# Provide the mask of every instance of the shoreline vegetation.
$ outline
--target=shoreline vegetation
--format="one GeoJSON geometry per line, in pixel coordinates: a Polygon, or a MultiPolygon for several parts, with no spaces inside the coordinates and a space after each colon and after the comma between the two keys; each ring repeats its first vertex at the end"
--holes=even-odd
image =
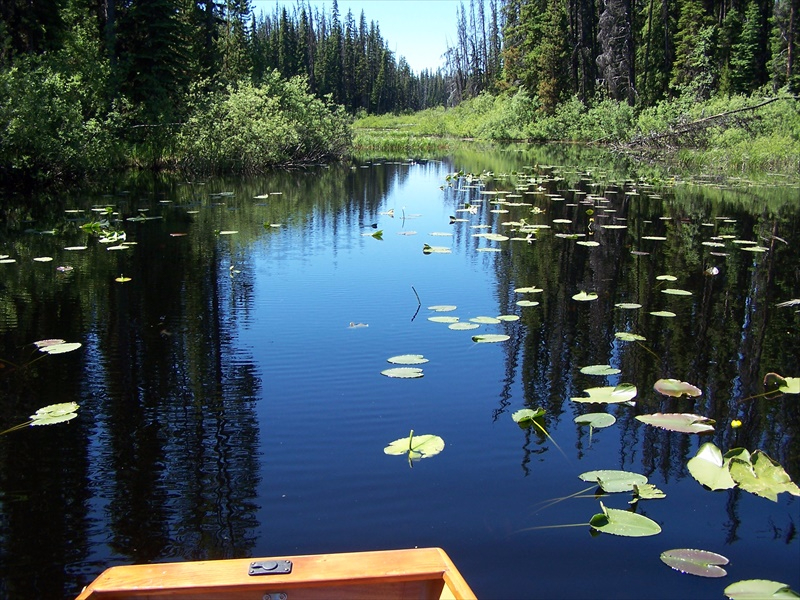
{"type": "Polygon", "coordinates": [[[354,123],[354,148],[361,153],[393,152],[414,155],[447,151],[452,144],[467,140],[531,143],[572,143],[604,147],[639,160],[688,171],[700,170],[737,175],[767,172],[797,177],[800,173],[800,99],[784,90],[775,95],[767,93],[716,97],[698,103],[680,98],[661,102],[654,107],[638,110],[623,102],[604,100],[590,107],[575,98],[558,106],[552,115],[539,113],[536,99],[520,89],[515,95],[493,96],[485,93],[450,109],[436,108],[405,115],[372,115],[359,117],[354,123]]]}
{"type": "Polygon", "coordinates": [[[672,169],[730,174],[776,173],[792,176],[800,174],[800,111],[797,20],[791,16],[798,0],[781,0],[773,5],[721,8],[679,0],[676,14],[662,23],[621,10],[618,0],[609,0],[603,9],[580,15],[578,21],[597,30],[593,38],[578,33],[564,11],[582,8],[572,0],[543,5],[531,0],[476,0],[457,6],[457,44],[447,50],[445,68],[413,74],[404,58],[395,56],[376,23],[339,10],[335,0],[328,11],[300,0],[292,10],[276,7],[272,14],[255,14],[247,0],[235,3],[133,2],[102,10],[90,0],[62,0],[33,13],[23,0],[10,0],[0,12],[0,188],[19,189],[100,179],[106,174],[130,169],[178,171],[188,177],[225,173],[259,173],[275,167],[295,167],[368,155],[403,154],[410,158],[439,158],[464,140],[537,144],[555,142],[599,146],[672,169]],[[655,40],[663,38],[670,52],[661,57],[655,40]]]}

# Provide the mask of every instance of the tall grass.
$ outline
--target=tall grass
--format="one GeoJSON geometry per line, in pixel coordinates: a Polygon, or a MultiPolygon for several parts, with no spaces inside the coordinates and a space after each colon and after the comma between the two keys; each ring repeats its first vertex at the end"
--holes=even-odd
{"type": "Polygon", "coordinates": [[[751,96],[718,96],[701,103],[677,98],[643,109],[605,99],[598,100],[589,106],[574,98],[561,104],[552,114],[544,114],[536,97],[521,89],[514,94],[495,96],[482,94],[455,107],[431,109],[412,114],[361,117],[354,124],[356,150],[397,150],[420,151],[446,148],[448,139],[511,140],[531,142],[559,141],[604,144],[620,149],[636,146],[639,151],[685,167],[746,173],[767,171],[797,174],[800,170],[800,102],[783,91],[778,94],[782,99],[752,110],[745,110],[723,118],[698,121],[760,104],[768,94],[766,89],[751,96]],[[444,140],[438,145],[428,137],[434,136],[444,140]]]}

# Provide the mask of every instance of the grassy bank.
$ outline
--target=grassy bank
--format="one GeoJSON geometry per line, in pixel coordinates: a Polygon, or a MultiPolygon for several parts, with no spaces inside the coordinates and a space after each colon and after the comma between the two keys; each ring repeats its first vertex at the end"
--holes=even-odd
{"type": "Polygon", "coordinates": [[[495,96],[484,94],[449,109],[439,108],[406,115],[363,116],[354,122],[356,151],[375,151],[420,153],[428,149],[446,149],[452,140],[468,138],[497,141],[514,140],[532,142],[559,141],[604,145],[648,159],[669,162],[686,169],[746,173],[761,172],[800,173],[800,101],[784,93],[718,97],[701,102],[685,99],[674,99],[640,111],[628,105],[605,100],[588,108],[576,99],[561,104],[551,116],[540,111],[537,99],[520,90],[515,95],[495,96]]]}

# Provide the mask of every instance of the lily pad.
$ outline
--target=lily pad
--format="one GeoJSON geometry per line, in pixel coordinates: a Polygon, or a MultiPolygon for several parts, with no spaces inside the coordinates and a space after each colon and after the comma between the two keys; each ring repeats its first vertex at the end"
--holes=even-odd
{"type": "Polygon", "coordinates": [[[76,417],[79,406],[76,402],[69,402],[50,405],[39,409],[31,416],[31,426],[49,425],[68,421],[76,417]]]}
{"type": "Polygon", "coordinates": [[[424,244],[423,249],[423,254],[440,253],[444,254],[447,253],[451,253],[451,249],[448,247],[435,246],[431,246],[427,244],[424,244]]]}
{"type": "Polygon", "coordinates": [[[496,318],[502,321],[508,322],[512,322],[517,321],[520,319],[519,315],[507,314],[505,315],[498,315],[496,318]]]}
{"type": "Polygon", "coordinates": [[[457,306],[453,305],[434,305],[428,307],[428,309],[437,312],[450,312],[456,310],[457,306]]]}
{"type": "Polygon", "coordinates": [[[543,416],[546,412],[543,408],[539,407],[536,409],[520,409],[512,414],[512,418],[514,421],[522,426],[531,426],[530,422],[543,416]]]}
{"type": "Polygon", "coordinates": [[[455,323],[459,321],[459,318],[454,316],[434,316],[428,318],[429,321],[441,323],[455,323]]]}
{"type": "Polygon", "coordinates": [[[786,377],[783,382],[778,389],[782,392],[786,394],[800,394],[800,378],[786,377]]]}
{"type": "Polygon", "coordinates": [[[392,442],[384,448],[384,453],[390,455],[407,455],[410,466],[413,460],[419,460],[437,455],[444,449],[445,444],[443,439],[436,435],[426,434],[414,436],[412,429],[409,436],[396,440],[392,442]]]}
{"type": "Polygon", "coordinates": [[[654,485],[649,483],[639,484],[634,485],[633,493],[634,495],[633,499],[628,504],[634,504],[640,500],[657,499],[662,499],[666,497],[665,493],[654,485]]]}
{"type": "Polygon", "coordinates": [[[637,303],[616,303],[615,307],[623,309],[638,309],[642,308],[642,305],[637,303]]]}
{"type": "Polygon", "coordinates": [[[592,301],[598,299],[598,294],[594,292],[587,292],[583,291],[572,296],[572,299],[578,301],[592,301]]]}
{"type": "Polygon", "coordinates": [[[536,286],[531,286],[529,287],[524,287],[516,288],[514,291],[517,293],[539,293],[543,291],[543,289],[539,288],[534,287],[536,286]]]}
{"type": "Polygon", "coordinates": [[[791,589],[787,584],[769,580],[751,579],[736,582],[726,587],[723,593],[729,598],[733,600],[795,599],[800,598],[800,594],[791,589]]]}
{"type": "Polygon", "coordinates": [[[582,480],[588,482],[596,482],[607,493],[628,492],[633,491],[635,485],[642,485],[647,483],[647,477],[641,474],[620,470],[594,470],[582,473],[579,477],[582,480]]]}
{"type": "Polygon", "coordinates": [[[615,337],[623,341],[646,341],[645,337],[640,335],[628,332],[616,332],[615,337]]]}
{"type": "Polygon", "coordinates": [[[637,387],[631,384],[624,383],[617,386],[594,387],[584,390],[590,397],[572,397],[570,400],[581,403],[619,403],[628,402],[634,398],[637,394],[637,387]]]}
{"type": "Polygon", "coordinates": [[[607,376],[614,375],[621,373],[620,369],[613,368],[609,365],[590,365],[592,366],[587,366],[580,369],[580,372],[584,374],[591,375],[607,376]]]}
{"type": "Polygon", "coordinates": [[[480,325],[476,323],[464,322],[458,322],[452,323],[447,328],[454,330],[471,330],[476,329],[480,327],[480,325]]]}
{"type": "Polygon", "coordinates": [[[481,324],[498,324],[502,321],[494,317],[483,316],[474,317],[469,319],[471,322],[481,324]]]}
{"type": "Polygon", "coordinates": [[[692,295],[692,292],[680,289],[671,288],[661,290],[662,294],[663,293],[671,295],[690,296],[692,295]]]}
{"type": "Polygon", "coordinates": [[[674,549],[663,552],[660,556],[660,560],[672,568],[678,571],[703,577],[709,577],[714,578],[726,576],[727,572],[719,565],[726,565],[730,561],[725,557],[716,553],[704,550],[688,549],[674,549]]]}
{"type": "Polygon", "coordinates": [[[62,354],[74,351],[81,347],[83,345],[80,343],[68,343],[64,342],[66,343],[62,343],[44,346],[39,348],[40,351],[49,354],[62,354]]]}
{"type": "Polygon", "coordinates": [[[402,364],[406,365],[423,364],[430,361],[422,355],[416,354],[407,354],[405,355],[400,355],[391,357],[387,359],[387,362],[394,364],[402,364]]]}
{"type": "Polygon", "coordinates": [[[671,431],[686,433],[706,433],[714,430],[714,420],[699,415],[683,413],[654,413],[656,414],[638,415],[635,418],[643,423],[671,431]]]}
{"type": "Polygon", "coordinates": [[[580,425],[589,425],[590,427],[599,429],[608,427],[612,425],[616,422],[616,418],[612,414],[601,412],[597,412],[593,413],[588,413],[575,417],[574,422],[580,425]]]}
{"type": "Polygon", "coordinates": [[[62,344],[66,342],[66,340],[60,339],[45,339],[34,342],[34,344],[37,348],[41,350],[43,348],[56,345],[62,344]]]}
{"type": "Polygon", "coordinates": [[[654,521],[648,518],[638,514],[623,510],[607,508],[600,502],[602,513],[595,514],[590,521],[590,526],[596,530],[614,535],[629,537],[643,537],[655,535],[661,532],[661,527],[654,521]]]}
{"type": "Polygon", "coordinates": [[[800,496],[800,488],[793,482],[781,465],[758,449],[748,456],[746,451],[736,456],[732,456],[728,466],[732,479],[743,489],[749,492],[776,502],[778,493],[786,492],[795,496],[800,496]]]}
{"type": "Polygon", "coordinates": [[[702,445],[694,457],[688,461],[687,467],[693,478],[703,485],[712,490],[732,489],[736,485],[725,463],[722,453],[718,447],[712,443],[709,442],[702,445]]]}
{"type": "Polygon", "coordinates": [[[665,318],[673,318],[677,316],[677,314],[673,312],[669,311],[655,311],[648,313],[653,316],[665,318]]]}
{"type": "Polygon", "coordinates": [[[664,395],[675,397],[680,397],[684,395],[695,397],[700,396],[702,393],[700,389],[691,384],[674,379],[660,379],[654,383],[654,390],[664,395]]]}
{"type": "Polygon", "coordinates": [[[536,301],[525,300],[521,300],[516,302],[516,305],[522,307],[531,307],[538,306],[540,303],[536,301]]]}
{"type": "Polygon", "coordinates": [[[495,343],[502,342],[506,341],[510,339],[510,335],[500,334],[484,334],[480,335],[472,336],[472,340],[477,343],[495,343]]]}
{"type": "Polygon", "coordinates": [[[396,368],[392,368],[381,371],[381,374],[391,378],[419,378],[423,377],[423,372],[421,368],[407,367],[400,367],[396,368]]]}

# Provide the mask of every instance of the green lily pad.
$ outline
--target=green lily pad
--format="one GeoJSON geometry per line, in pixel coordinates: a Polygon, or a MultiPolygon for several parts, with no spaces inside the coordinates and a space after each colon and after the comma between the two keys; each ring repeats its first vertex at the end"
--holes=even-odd
{"type": "Polygon", "coordinates": [[[668,288],[660,291],[663,293],[671,295],[690,296],[692,295],[692,292],[680,289],[668,288]]]}
{"type": "Polygon", "coordinates": [[[613,368],[609,365],[590,365],[592,366],[587,366],[580,369],[580,372],[584,374],[591,375],[607,376],[614,375],[621,373],[621,370],[613,368]]]}
{"type": "Polygon", "coordinates": [[[588,482],[595,482],[607,493],[628,492],[633,491],[635,485],[642,485],[647,483],[647,477],[641,474],[620,470],[594,470],[582,473],[579,477],[582,480],[588,482]]]}
{"type": "Polygon", "coordinates": [[[623,309],[638,309],[642,308],[642,305],[637,303],[616,303],[615,307],[623,309]]]}
{"type": "Polygon", "coordinates": [[[672,282],[677,281],[677,277],[670,275],[660,275],[656,277],[656,280],[664,281],[668,281],[672,282]]]}
{"type": "Polygon", "coordinates": [[[800,378],[790,377],[786,377],[783,382],[778,389],[782,392],[786,394],[800,394],[800,378]]]}
{"type": "Polygon", "coordinates": [[[583,291],[572,296],[572,299],[578,301],[584,301],[582,302],[597,300],[598,298],[598,294],[593,292],[587,292],[583,291]]]}
{"type": "Polygon", "coordinates": [[[634,504],[640,500],[657,499],[662,499],[666,497],[665,493],[654,485],[649,483],[639,484],[634,485],[633,493],[634,495],[633,499],[629,501],[629,504],[634,504]]]}
{"type": "Polygon", "coordinates": [[[536,301],[522,300],[516,302],[516,306],[517,305],[521,307],[529,307],[538,306],[540,303],[536,301]]]}
{"type": "Polygon", "coordinates": [[[481,316],[470,318],[470,322],[481,324],[499,324],[501,321],[495,317],[481,316]]]}
{"type": "Polygon", "coordinates": [[[638,415],[635,418],[643,423],[671,431],[686,433],[706,433],[714,430],[713,425],[715,421],[699,415],[683,413],[654,413],[656,414],[638,415]]]}
{"type": "Polygon", "coordinates": [[[477,343],[495,343],[502,342],[506,341],[510,339],[510,335],[500,334],[484,334],[480,335],[472,336],[472,340],[477,343]]]}
{"type": "Polygon", "coordinates": [[[539,293],[543,291],[543,289],[537,288],[534,286],[530,286],[532,287],[524,287],[516,288],[514,291],[517,293],[539,293]]]}
{"type": "Polygon", "coordinates": [[[423,249],[423,254],[440,253],[444,254],[447,253],[451,253],[451,249],[448,247],[435,246],[431,246],[427,244],[424,244],[423,249]]]}
{"type": "Polygon", "coordinates": [[[429,321],[441,323],[455,323],[459,321],[459,318],[454,316],[434,316],[428,318],[429,321]]]}
{"type": "Polygon", "coordinates": [[[738,581],[726,587],[723,593],[732,600],[781,599],[793,599],[800,598],[800,594],[793,590],[786,584],[769,580],[753,579],[738,581]]]}
{"type": "Polygon", "coordinates": [[[390,455],[407,455],[410,466],[413,460],[419,460],[437,455],[444,449],[445,444],[443,439],[436,435],[426,434],[414,436],[412,429],[409,436],[396,440],[392,442],[384,448],[384,453],[390,455]]]}
{"type": "Polygon", "coordinates": [[[628,402],[634,398],[637,394],[637,388],[631,384],[624,383],[617,386],[595,387],[584,390],[589,396],[588,398],[584,397],[572,397],[570,400],[581,403],[619,403],[628,402]]]}
{"type": "Polygon", "coordinates": [[[749,457],[749,461],[744,459],[744,453],[737,456],[731,457],[728,467],[732,478],[741,488],[749,492],[776,502],[778,493],[786,492],[795,496],[800,496],[800,488],[793,482],[781,465],[759,450],[755,450],[749,457]]]}
{"type": "Polygon", "coordinates": [[[452,323],[447,328],[454,330],[471,330],[476,329],[480,327],[480,325],[476,323],[464,322],[458,322],[452,323]]]}
{"type": "Polygon", "coordinates": [[[546,412],[543,408],[539,407],[536,409],[520,409],[512,414],[512,418],[514,421],[522,426],[531,426],[530,422],[543,416],[546,412]]]}
{"type": "Polygon", "coordinates": [[[405,367],[400,367],[396,368],[392,368],[381,371],[381,374],[391,378],[419,378],[423,377],[423,372],[421,368],[405,367]]]}
{"type": "Polygon", "coordinates": [[[648,518],[638,514],[623,510],[606,508],[601,501],[600,505],[603,512],[593,516],[589,523],[592,528],[602,532],[620,536],[631,537],[642,537],[655,535],[661,532],[661,527],[654,521],[648,518]]]}
{"type": "Polygon", "coordinates": [[[732,489],[736,485],[725,463],[722,453],[717,446],[710,442],[701,445],[694,457],[688,461],[687,467],[691,475],[701,484],[712,490],[732,489]]]}
{"type": "Polygon", "coordinates": [[[645,337],[640,335],[628,332],[616,332],[615,337],[623,341],[646,341],[645,337]]]}
{"type": "Polygon", "coordinates": [[[63,403],[55,404],[40,408],[34,414],[30,416],[32,426],[50,425],[67,421],[77,417],[78,404],[74,402],[63,403]]]}
{"type": "Polygon", "coordinates": [[[74,351],[81,347],[83,345],[80,343],[68,343],[64,342],[66,343],[62,343],[44,346],[39,348],[40,351],[49,354],[62,354],[74,351]]]}
{"type": "Polygon", "coordinates": [[[700,389],[691,384],[674,379],[658,379],[654,385],[654,390],[664,395],[675,397],[680,397],[684,395],[695,397],[700,396],[702,393],[700,389]]]}
{"type": "Polygon", "coordinates": [[[496,318],[502,321],[509,322],[519,321],[520,317],[518,315],[508,314],[504,315],[498,315],[496,318]]]}
{"type": "Polygon", "coordinates": [[[719,565],[726,565],[730,561],[725,557],[716,553],[704,550],[688,549],[674,549],[663,552],[660,556],[660,560],[672,568],[678,571],[699,576],[715,578],[727,575],[727,572],[719,565]]]}
{"type": "Polygon", "coordinates": [[[394,364],[402,364],[406,365],[423,364],[430,361],[422,355],[416,354],[407,354],[405,355],[400,355],[391,357],[387,359],[387,362],[394,364]]]}
{"type": "Polygon", "coordinates": [[[677,316],[677,314],[673,312],[669,311],[654,311],[649,313],[653,316],[655,316],[665,318],[673,318],[677,316]]]}
{"type": "Polygon", "coordinates": [[[580,425],[588,425],[593,428],[599,429],[611,426],[616,422],[616,418],[610,414],[602,412],[596,412],[594,413],[588,413],[575,417],[574,422],[580,425]]]}
{"type": "Polygon", "coordinates": [[[434,305],[427,308],[436,312],[450,312],[456,310],[457,306],[453,305],[434,305]]]}

